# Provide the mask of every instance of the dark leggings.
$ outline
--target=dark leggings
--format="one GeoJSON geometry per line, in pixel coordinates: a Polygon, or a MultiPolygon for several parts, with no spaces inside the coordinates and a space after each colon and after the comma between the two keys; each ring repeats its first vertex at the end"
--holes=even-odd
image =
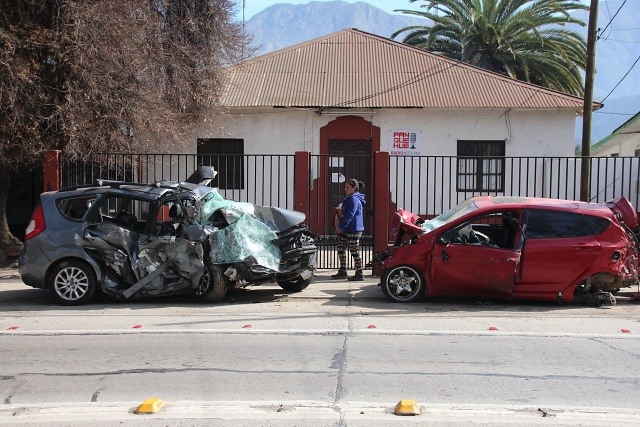
{"type": "Polygon", "coordinates": [[[360,238],[362,234],[361,232],[357,233],[351,233],[338,235],[337,251],[339,256],[340,268],[346,268],[346,253],[347,247],[352,256],[356,270],[362,270],[362,260],[360,254],[360,238]]]}

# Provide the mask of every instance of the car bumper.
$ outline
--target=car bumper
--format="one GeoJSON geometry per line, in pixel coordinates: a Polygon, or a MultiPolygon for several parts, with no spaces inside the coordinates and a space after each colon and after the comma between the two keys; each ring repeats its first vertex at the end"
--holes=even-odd
{"type": "Polygon", "coordinates": [[[34,242],[29,242],[25,244],[24,250],[18,261],[18,267],[21,279],[26,285],[36,288],[46,288],[46,274],[51,264],[47,256],[41,251],[39,246],[34,242]]]}

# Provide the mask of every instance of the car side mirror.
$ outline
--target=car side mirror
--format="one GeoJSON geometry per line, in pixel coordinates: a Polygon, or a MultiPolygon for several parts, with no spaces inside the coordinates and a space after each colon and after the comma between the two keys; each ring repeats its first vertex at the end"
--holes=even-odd
{"type": "Polygon", "coordinates": [[[450,244],[450,240],[446,237],[444,236],[440,236],[438,239],[438,243],[445,245],[449,245],[450,244]]]}

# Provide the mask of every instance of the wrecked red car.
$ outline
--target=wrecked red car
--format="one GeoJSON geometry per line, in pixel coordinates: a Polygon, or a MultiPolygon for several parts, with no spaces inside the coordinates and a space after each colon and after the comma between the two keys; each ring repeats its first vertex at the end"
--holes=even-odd
{"type": "Polygon", "coordinates": [[[386,297],[393,302],[413,302],[423,296],[433,297],[437,296],[532,300],[582,303],[595,306],[615,305],[614,292],[638,283],[638,214],[626,199],[621,198],[602,204],[542,198],[482,196],[468,199],[454,208],[430,220],[424,220],[417,215],[401,210],[396,212],[392,230],[397,236],[394,247],[379,256],[383,267],[380,284],[386,297]]]}

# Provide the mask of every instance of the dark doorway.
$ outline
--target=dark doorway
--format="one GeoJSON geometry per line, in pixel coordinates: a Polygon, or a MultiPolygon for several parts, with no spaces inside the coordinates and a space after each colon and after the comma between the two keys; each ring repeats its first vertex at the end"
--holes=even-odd
{"type": "MultiPolygon", "coordinates": [[[[318,176],[312,181],[309,210],[310,214],[308,221],[311,231],[319,236],[316,240],[318,248],[318,268],[338,268],[338,258],[336,250],[337,238],[335,234],[334,209],[344,198],[344,179],[355,178],[365,183],[366,187],[365,229],[361,241],[363,262],[367,265],[373,260],[373,210],[375,195],[370,191],[373,187],[373,153],[380,151],[380,128],[362,117],[349,115],[338,117],[320,128],[320,154],[311,157],[318,176]]],[[[347,262],[350,267],[351,258],[347,262]]]]}
{"type": "MultiPolygon", "coordinates": [[[[332,215],[334,208],[340,204],[344,198],[344,182],[350,178],[354,178],[360,181],[364,182],[365,186],[369,184],[371,173],[371,140],[354,140],[332,139],[329,142],[328,186],[327,191],[329,203],[327,207],[329,218],[332,215]]],[[[370,202],[367,200],[369,206],[365,206],[365,232],[371,230],[370,202]]],[[[366,194],[366,189],[362,192],[366,194]]]]}

